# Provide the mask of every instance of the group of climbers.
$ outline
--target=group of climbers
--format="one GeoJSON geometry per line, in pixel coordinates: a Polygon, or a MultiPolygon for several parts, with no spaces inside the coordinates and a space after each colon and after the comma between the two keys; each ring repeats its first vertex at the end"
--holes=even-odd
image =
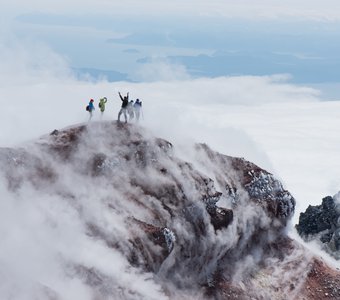
{"type": "MultiPolygon", "coordinates": [[[[129,121],[132,121],[136,116],[136,121],[139,122],[140,117],[142,110],[142,102],[138,99],[135,100],[135,102],[132,100],[129,101],[129,91],[126,96],[123,97],[119,91],[118,93],[120,98],[122,102],[121,108],[118,114],[118,122],[120,122],[120,118],[122,114],[124,115],[125,123],[127,123],[128,117],[127,119],[127,115],[129,115],[129,121]]],[[[90,99],[90,101],[86,108],[90,115],[89,119],[90,121],[93,115],[93,111],[95,110],[94,102],[94,99],[90,99]]],[[[107,99],[108,98],[104,97],[99,100],[99,104],[98,105],[100,109],[102,116],[105,110],[105,106],[107,102],[107,99]]]]}

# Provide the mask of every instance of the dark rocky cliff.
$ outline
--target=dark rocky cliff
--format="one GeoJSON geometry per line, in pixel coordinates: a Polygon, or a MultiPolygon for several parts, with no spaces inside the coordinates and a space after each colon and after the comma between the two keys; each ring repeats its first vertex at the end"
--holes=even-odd
{"type": "Polygon", "coordinates": [[[305,212],[300,214],[299,222],[296,226],[296,228],[301,237],[309,241],[314,239],[319,241],[323,244],[323,248],[329,253],[337,259],[340,259],[340,203],[338,199],[339,195],[333,196],[335,197],[328,196],[322,199],[322,204],[315,206],[309,206],[305,212]]]}

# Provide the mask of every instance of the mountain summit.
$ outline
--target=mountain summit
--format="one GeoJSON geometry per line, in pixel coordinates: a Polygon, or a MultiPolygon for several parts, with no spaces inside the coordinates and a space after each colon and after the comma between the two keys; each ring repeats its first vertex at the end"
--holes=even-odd
{"type": "Polygon", "coordinates": [[[294,212],[295,199],[272,174],[245,159],[227,156],[214,151],[204,144],[194,145],[183,158],[170,142],[154,136],[144,129],[133,125],[113,122],[95,122],[55,131],[19,148],[0,148],[0,161],[2,181],[1,190],[3,198],[1,224],[4,248],[1,252],[0,293],[1,299],[299,299],[340,299],[340,273],[328,266],[286,235],[286,226],[294,212]]]}

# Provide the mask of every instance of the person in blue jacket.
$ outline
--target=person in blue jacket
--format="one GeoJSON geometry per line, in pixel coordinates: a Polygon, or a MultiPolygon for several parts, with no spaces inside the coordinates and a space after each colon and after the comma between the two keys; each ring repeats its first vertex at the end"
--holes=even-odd
{"type": "Polygon", "coordinates": [[[86,110],[89,112],[90,116],[90,120],[92,118],[93,112],[95,109],[94,104],[94,100],[92,99],[90,99],[90,101],[87,107],[86,106],[86,110]]]}

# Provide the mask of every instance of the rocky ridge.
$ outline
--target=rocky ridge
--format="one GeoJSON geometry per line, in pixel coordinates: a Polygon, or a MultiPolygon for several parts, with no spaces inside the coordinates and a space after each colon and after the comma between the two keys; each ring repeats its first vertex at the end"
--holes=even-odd
{"type": "MultiPolygon", "coordinates": [[[[17,149],[0,148],[0,165],[9,193],[19,193],[27,184],[39,195],[53,194],[74,209],[87,238],[94,243],[99,243],[111,251],[122,256],[138,274],[152,274],[152,280],[159,286],[164,299],[320,299],[319,288],[331,299],[338,299],[340,275],[286,236],[285,229],[294,212],[295,200],[291,195],[273,175],[245,159],[232,157],[217,153],[204,144],[197,144],[192,151],[192,161],[188,162],[178,157],[172,144],[164,139],[156,138],[146,131],[133,125],[113,122],[96,122],[55,131],[35,142],[17,149]],[[324,290],[326,274],[332,288],[324,290]],[[91,183],[83,187],[82,182],[91,183]],[[291,276],[283,275],[292,272],[291,276]]],[[[67,270],[67,275],[79,280],[91,290],[94,296],[90,299],[147,299],[143,292],[132,286],[127,287],[111,276],[100,265],[76,262],[62,256],[61,262],[67,270]]],[[[59,291],[52,286],[48,286],[49,299],[64,299],[59,291]]],[[[40,292],[46,295],[46,286],[40,292]]],[[[115,269],[114,265],[107,268],[115,269]]]]}

